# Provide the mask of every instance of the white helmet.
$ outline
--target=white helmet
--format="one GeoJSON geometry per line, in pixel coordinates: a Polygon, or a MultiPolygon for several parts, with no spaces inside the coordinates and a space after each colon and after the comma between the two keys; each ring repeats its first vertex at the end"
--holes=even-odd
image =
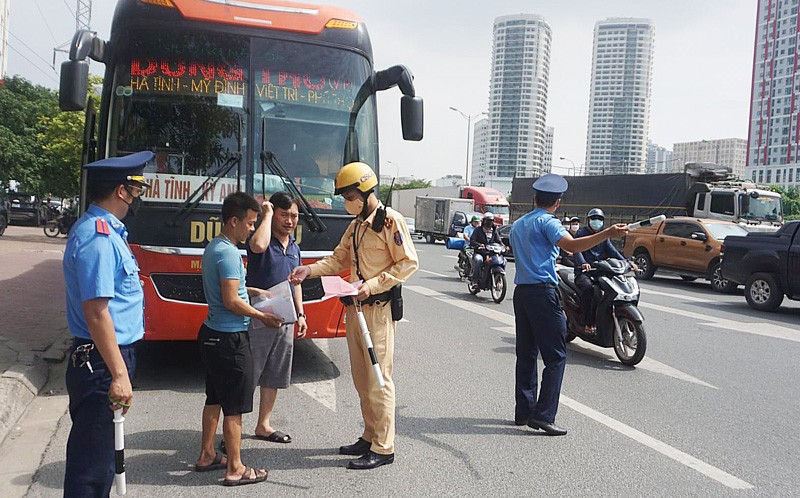
{"type": "Polygon", "coordinates": [[[494,219],[494,214],[490,212],[485,212],[483,216],[484,219],[489,218],[494,219]]]}

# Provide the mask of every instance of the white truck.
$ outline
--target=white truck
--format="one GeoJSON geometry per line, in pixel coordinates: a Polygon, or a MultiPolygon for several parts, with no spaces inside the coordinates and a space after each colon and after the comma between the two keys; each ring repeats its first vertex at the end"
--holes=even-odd
{"type": "Polygon", "coordinates": [[[444,240],[448,237],[455,237],[457,233],[461,233],[474,213],[474,201],[470,199],[418,196],[415,203],[415,229],[417,234],[422,237],[429,243],[433,243],[437,240],[444,240]]]}

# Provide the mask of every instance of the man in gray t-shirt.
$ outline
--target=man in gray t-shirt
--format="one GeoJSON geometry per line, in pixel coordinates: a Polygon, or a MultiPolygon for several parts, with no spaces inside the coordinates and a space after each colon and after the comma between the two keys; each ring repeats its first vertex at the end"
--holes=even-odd
{"type": "MultiPolygon", "coordinates": [[[[242,414],[251,412],[253,401],[253,364],[247,330],[251,317],[260,320],[269,327],[280,327],[281,322],[278,317],[258,311],[249,304],[244,268],[237,244],[244,241],[254,230],[260,206],[251,196],[238,192],[227,196],[222,205],[223,227],[220,234],[205,249],[202,261],[204,291],[209,308],[207,317],[198,334],[198,342],[202,359],[206,367],[206,401],[202,417],[202,447],[195,466],[195,471],[226,470],[223,484],[230,486],[266,481],[268,470],[248,467],[242,463],[240,453],[242,414]],[[223,431],[227,457],[217,454],[214,448],[214,440],[221,411],[223,415],[223,431]]],[[[261,292],[253,288],[252,293],[261,292]]]]}

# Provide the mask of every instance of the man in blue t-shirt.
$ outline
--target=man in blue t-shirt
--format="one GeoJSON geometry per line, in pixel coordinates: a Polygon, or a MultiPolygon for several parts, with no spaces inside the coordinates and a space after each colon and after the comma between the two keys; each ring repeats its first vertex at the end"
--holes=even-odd
{"type": "Polygon", "coordinates": [[[559,299],[555,266],[560,247],[574,253],[588,249],[609,238],[623,234],[628,230],[624,224],[612,226],[601,232],[575,240],[554,214],[559,209],[561,196],[568,189],[567,181],[559,175],[548,174],[541,177],[533,184],[536,209],[514,222],[511,233],[511,245],[514,249],[516,270],[513,300],[516,328],[515,424],[543,430],[549,436],[565,435],[567,431],[555,425],[555,421],[566,360],[566,325],[559,299]],[[537,357],[540,353],[545,365],[537,397],[537,357]]]}
{"type": "Polygon", "coordinates": [[[202,258],[203,286],[208,307],[208,315],[199,332],[198,339],[202,360],[206,367],[206,400],[202,416],[202,447],[195,466],[196,471],[226,469],[223,484],[228,486],[257,483],[266,480],[268,471],[247,466],[242,463],[240,453],[242,414],[251,412],[253,400],[253,364],[247,330],[252,317],[271,327],[281,327],[279,317],[259,311],[250,306],[248,295],[262,293],[258,290],[245,288],[245,271],[238,247],[254,230],[260,207],[256,200],[241,191],[225,197],[222,207],[223,226],[220,234],[207,245],[202,258]],[[221,410],[223,415],[223,434],[227,457],[217,454],[214,448],[214,441],[221,410]]]}
{"type": "MultiPolygon", "coordinates": [[[[292,270],[301,264],[300,250],[292,234],[297,226],[299,215],[297,202],[294,196],[288,192],[278,192],[262,203],[262,220],[248,244],[247,286],[267,290],[280,283],[291,285],[287,280],[292,270]]],[[[295,323],[286,323],[278,328],[251,328],[250,341],[254,365],[254,377],[260,389],[260,399],[257,422],[254,432],[255,438],[278,443],[291,443],[291,436],[273,428],[270,422],[278,391],[290,387],[295,323]]],[[[307,330],[306,317],[303,311],[302,285],[298,284],[292,287],[295,307],[298,316],[297,325],[297,338],[304,338],[307,330]]]]}

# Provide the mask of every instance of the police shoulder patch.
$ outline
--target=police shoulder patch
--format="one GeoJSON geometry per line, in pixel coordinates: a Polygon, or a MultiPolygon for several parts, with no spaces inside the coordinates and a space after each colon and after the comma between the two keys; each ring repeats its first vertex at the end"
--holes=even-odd
{"type": "Polygon", "coordinates": [[[402,233],[398,230],[399,231],[395,231],[393,238],[395,244],[399,246],[403,245],[404,238],[402,233]]]}
{"type": "Polygon", "coordinates": [[[99,218],[96,221],[96,233],[105,234],[103,235],[108,235],[110,234],[110,230],[108,222],[105,219],[99,218]]]}

